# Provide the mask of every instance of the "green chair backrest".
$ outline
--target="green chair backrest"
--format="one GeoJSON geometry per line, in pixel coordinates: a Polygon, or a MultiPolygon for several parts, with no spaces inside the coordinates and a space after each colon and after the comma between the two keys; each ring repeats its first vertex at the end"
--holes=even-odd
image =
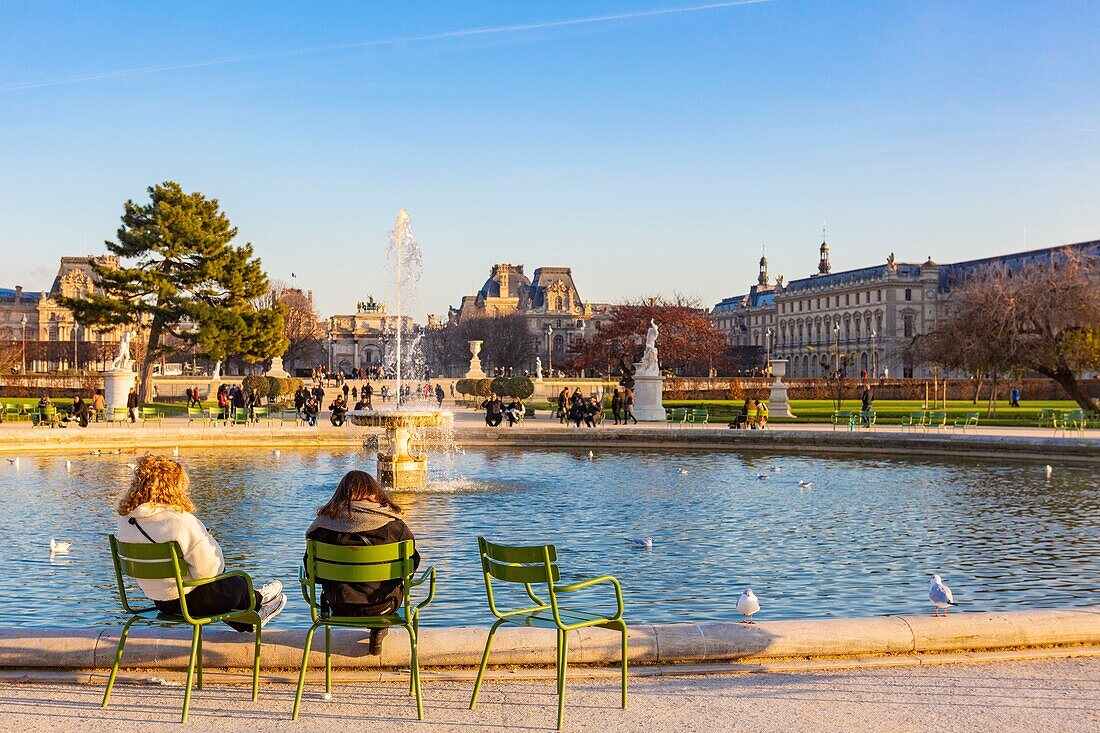
{"type": "Polygon", "coordinates": [[[557,606],[553,586],[560,578],[555,545],[515,546],[498,545],[479,536],[478,541],[483,574],[490,610],[496,617],[501,618],[515,612],[501,611],[496,606],[492,585],[493,579],[506,583],[523,584],[529,597],[541,606],[547,605],[535,595],[531,586],[535,584],[546,584],[552,605],[557,606]]]}
{"type": "Polygon", "coordinates": [[[116,417],[128,417],[129,413],[128,408],[122,407],[116,407],[112,409],[112,414],[116,417]]]}
{"type": "Polygon", "coordinates": [[[42,408],[41,413],[42,416],[56,416],[57,412],[57,408],[52,406],[42,408]]]}
{"type": "Polygon", "coordinates": [[[142,609],[133,609],[128,601],[124,577],[139,579],[175,579],[180,600],[182,615],[190,621],[191,619],[187,611],[183,577],[189,570],[178,544],[174,541],[165,543],[129,543],[120,541],[113,535],[108,535],[115,572],[122,605],[125,611],[132,614],[137,613],[142,609]]]}
{"type": "Polygon", "coordinates": [[[253,407],[253,414],[255,417],[259,417],[268,415],[270,411],[269,408],[261,407],[253,407]]]}
{"type": "Polygon", "coordinates": [[[249,420],[249,415],[246,408],[237,408],[233,415],[233,420],[235,424],[247,424],[249,420]]]}
{"type": "Polygon", "coordinates": [[[201,407],[190,407],[186,409],[189,418],[204,418],[204,412],[201,407]]]}
{"type": "MultiPolygon", "coordinates": [[[[414,558],[415,550],[414,542],[410,540],[378,545],[360,546],[335,545],[307,539],[303,581],[307,594],[307,600],[311,609],[312,621],[318,621],[321,602],[315,588],[321,580],[351,583],[376,582],[399,579],[409,581],[415,570],[414,558]]],[[[409,603],[408,581],[404,585],[404,604],[407,612],[409,603]]]]}

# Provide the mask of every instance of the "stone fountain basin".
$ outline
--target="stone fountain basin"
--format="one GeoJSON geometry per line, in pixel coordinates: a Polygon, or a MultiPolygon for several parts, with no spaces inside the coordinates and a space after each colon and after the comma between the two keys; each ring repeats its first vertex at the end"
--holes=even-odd
{"type": "Polygon", "coordinates": [[[348,421],[357,426],[390,428],[433,427],[440,427],[450,424],[453,420],[453,415],[450,411],[428,410],[350,410],[345,414],[348,421]]]}

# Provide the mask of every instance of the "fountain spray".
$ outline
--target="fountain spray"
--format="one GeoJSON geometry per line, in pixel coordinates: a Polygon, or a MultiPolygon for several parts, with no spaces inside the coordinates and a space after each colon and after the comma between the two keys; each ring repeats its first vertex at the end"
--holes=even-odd
{"type": "Polygon", "coordinates": [[[401,405],[402,369],[402,347],[403,331],[402,296],[406,288],[415,286],[420,277],[423,267],[421,250],[413,235],[411,217],[405,208],[401,208],[398,212],[394,229],[389,234],[390,242],[387,252],[387,265],[392,271],[395,288],[395,303],[397,320],[396,337],[396,362],[395,366],[397,403],[401,405]]]}

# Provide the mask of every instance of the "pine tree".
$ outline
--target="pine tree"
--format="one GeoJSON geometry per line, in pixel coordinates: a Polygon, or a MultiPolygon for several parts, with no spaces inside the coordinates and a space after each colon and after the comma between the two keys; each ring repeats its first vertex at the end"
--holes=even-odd
{"type": "Polygon", "coordinates": [[[147,348],[142,362],[139,397],[144,403],[149,397],[153,364],[160,358],[180,350],[185,345],[194,345],[199,354],[215,361],[233,354],[253,362],[281,355],[287,346],[283,325],[283,306],[262,301],[270,286],[259,259],[254,257],[251,244],[232,245],[237,233],[215,199],[207,199],[202,193],[186,193],[178,183],[168,181],[149,188],[150,202],[142,205],[127,200],[116,242],[106,242],[107,249],[121,259],[118,268],[93,263],[101,291],[80,299],[60,299],[80,324],[92,327],[137,324],[148,329],[147,348]]]}

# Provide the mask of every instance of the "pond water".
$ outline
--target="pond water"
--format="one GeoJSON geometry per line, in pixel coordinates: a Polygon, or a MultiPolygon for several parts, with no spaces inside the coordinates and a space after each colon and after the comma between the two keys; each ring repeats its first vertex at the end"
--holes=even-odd
{"type": "MultiPolygon", "coordinates": [[[[559,547],[564,581],[608,573],[622,580],[629,622],[734,619],[736,597],[750,586],[762,600],[761,620],[928,612],[927,577],[937,571],[954,590],[961,611],[1064,607],[1095,603],[1100,591],[1100,477],[1092,467],[1056,466],[1049,482],[1041,464],[830,456],[771,455],[722,451],[604,451],[588,461],[586,451],[471,449],[451,457],[432,456],[432,485],[422,492],[398,495],[426,562],[438,566],[440,590],[421,621],[426,625],[481,625],[490,622],[476,551],[478,534],[505,543],[553,542],[559,547]],[[653,549],[635,549],[626,538],[652,536],[653,549]]],[[[0,563],[0,625],[88,627],[119,624],[120,613],[105,535],[115,529],[115,500],[129,481],[132,456],[69,455],[23,456],[18,467],[0,458],[0,530],[5,541],[0,563]],[[75,542],[71,554],[49,557],[49,537],[75,542]]],[[[184,450],[180,459],[190,472],[197,513],[223,545],[228,567],[248,570],[259,584],[271,578],[282,579],[291,601],[276,626],[302,624],[308,616],[296,582],[305,528],[346,470],[374,467],[367,453],[356,450],[283,451],[278,460],[267,450],[184,450]]]]}

